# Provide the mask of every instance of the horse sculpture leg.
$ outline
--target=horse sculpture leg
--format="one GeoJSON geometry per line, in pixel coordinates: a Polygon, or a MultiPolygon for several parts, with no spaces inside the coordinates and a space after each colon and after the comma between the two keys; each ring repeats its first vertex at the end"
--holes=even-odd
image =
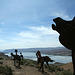
{"type": "Polygon", "coordinates": [[[73,62],[74,74],[75,75],[75,51],[73,49],[72,52],[72,60],[73,62]]]}
{"type": "MultiPolygon", "coordinates": [[[[39,66],[39,62],[41,64],[40,69],[42,69],[42,73],[44,73],[44,66],[43,68],[44,62],[44,58],[42,57],[40,58],[38,58],[38,66],[39,66]]],[[[38,68],[39,68],[39,67],[38,67],[38,68]]]]}
{"type": "Polygon", "coordinates": [[[15,58],[14,60],[14,67],[15,65],[15,58]]]}
{"type": "Polygon", "coordinates": [[[46,62],[47,65],[50,70],[50,68],[48,62],[46,62]]]}
{"type": "Polygon", "coordinates": [[[39,67],[40,59],[41,58],[38,58],[37,60],[37,64],[39,67]]]}
{"type": "Polygon", "coordinates": [[[39,68],[42,68],[42,73],[44,73],[44,66],[43,68],[44,63],[45,62],[41,63],[41,67],[39,68]]]}
{"type": "Polygon", "coordinates": [[[18,62],[19,60],[19,68],[20,66],[20,55],[19,58],[18,62]]]}
{"type": "Polygon", "coordinates": [[[15,63],[15,56],[14,59],[14,66],[16,66],[15,63]]]}

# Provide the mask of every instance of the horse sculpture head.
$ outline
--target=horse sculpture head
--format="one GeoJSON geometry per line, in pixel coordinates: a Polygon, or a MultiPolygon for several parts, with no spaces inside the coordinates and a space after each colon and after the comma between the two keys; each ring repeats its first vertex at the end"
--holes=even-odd
{"type": "Polygon", "coordinates": [[[20,57],[23,61],[23,56],[21,51],[20,53],[20,57]]]}
{"type": "Polygon", "coordinates": [[[14,56],[13,52],[12,54],[11,52],[11,56],[14,56]]]}
{"type": "Polygon", "coordinates": [[[59,39],[59,40],[61,43],[63,45],[69,49],[74,50],[75,48],[75,16],[74,19],[70,21],[66,21],[59,17],[52,20],[56,23],[56,25],[52,24],[52,29],[55,30],[60,34],[59,39]]]}
{"type": "Polygon", "coordinates": [[[41,56],[40,50],[39,52],[38,50],[36,54],[37,58],[40,58],[41,56]]]}
{"type": "Polygon", "coordinates": [[[64,20],[59,17],[52,20],[56,23],[56,25],[52,24],[52,29],[57,31],[60,35],[59,34],[59,39],[60,43],[66,47],[67,48],[71,50],[72,50],[72,58],[74,70],[74,75],[75,75],[75,16],[74,19],[70,21],[66,21],[64,20]]]}

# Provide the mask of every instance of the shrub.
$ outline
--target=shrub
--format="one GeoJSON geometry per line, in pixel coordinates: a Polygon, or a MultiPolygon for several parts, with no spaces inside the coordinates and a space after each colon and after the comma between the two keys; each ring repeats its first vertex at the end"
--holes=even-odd
{"type": "Polygon", "coordinates": [[[24,61],[24,65],[28,66],[28,65],[32,67],[36,67],[37,62],[32,60],[25,59],[24,61]]]}
{"type": "Polygon", "coordinates": [[[24,61],[22,59],[20,62],[21,65],[24,65],[24,61]]]}
{"type": "Polygon", "coordinates": [[[10,68],[12,67],[9,67],[5,66],[7,67],[0,66],[0,74],[5,75],[14,75],[12,74],[13,70],[10,68]]]}
{"type": "Polygon", "coordinates": [[[68,70],[64,70],[63,73],[63,75],[73,75],[73,73],[72,72],[68,70]]]}
{"type": "Polygon", "coordinates": [[[72,72],[67,70],[64,70],[60,72],[59,73],[57,70],[56,75],[73,75],[73,73],[72,72]]]}
{"type": "Polygon", "coordinates": [[[0,60],[2,60],[4,59],[0,57],[0,60]]]}
{"type": "Polygon", "coordinates": [[[60,66],[53,65],[49,65],[50,68],[46,68],[49,70],[47,71],[54,72],[55,72],[55,75],[73,75],[73,73],[69,70],[63,70],[65,69],[58,67],[60,66]]]}
{"type": "Polygon", "coordinates": [[[58,66],[57,66],[53,64],[52,64],[48,66],[51,68],[46,68],[51,72],[62,71],[64,70],[58,66]]]}

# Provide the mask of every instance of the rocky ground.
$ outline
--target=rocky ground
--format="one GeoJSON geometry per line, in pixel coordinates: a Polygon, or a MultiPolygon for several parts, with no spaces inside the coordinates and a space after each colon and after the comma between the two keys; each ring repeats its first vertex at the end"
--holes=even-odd
{"type": "MultiPolygon", "coordinates": [[[[56,75],[55,72],[51,72],[47,70],[48,69],[44,67],[45,69],[43,70],[45,70],[44,74],[40,73],[42,72],[37,70],[39,69],[35,66],[30,66],[29,63],[21,65],[21,68],[20,69],[15,67],[14,65],[14,61],[12,60],[8,57],[4,57],[2,56],[1,58],[3,57],[3,58],[4,59],[0,60],[0,63],[2,60],[3,63],[4,64],[0,64],[0,66],[6,66],[11,67],[11,68],[13,71],[13,75],[52,75],[56,75]],[[28,64],[28,65],[27,66],[27,64],[28,64]]],[[[72,63],[70,63],[60,66],[62,68],[66,70],[68,70],[68,69],[72,71],[73,73],[73,68],[72,63]]],[[[29,60],[29,62],[30,62],[30,61],[29,60]]],[[[24,63],[25,63],[25,62],[24,61],[24,63]]]]}

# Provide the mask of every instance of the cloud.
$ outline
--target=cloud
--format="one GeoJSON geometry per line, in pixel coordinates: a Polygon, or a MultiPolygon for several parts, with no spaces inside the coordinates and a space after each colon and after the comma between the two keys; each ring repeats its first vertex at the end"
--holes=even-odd
{"type": "MultiPolygon", "coordinates": [[[[6,20],[7,21],[11,21],[9,22],[14,21],[12,22],[19,21],[27,21],[25,22],[29,21],[27,22],[32,21],[30,22],[34,21],[38,21],[39,22],[40,21],[41,23],[43,18],[44,19],[46,20],[42,21],[44,22],[48,20],[50,19],[46,17],[59,17],[57,16],[65,18],[67,18],[65,19],[70,18],[68,14],[67,16],[68,13],[65,11],[63,10],[68,10],[62,7],[60,6],[62,5],[58,4],[58,2],[62,3],[60,0],[55,0],[57,1],[51,0],[53,1],[49,0],[48,1],[42,0],[41,1],[35,0],[31,1],[27,0],[28,1],[24,0],[22,1],[18,0],[14,1],[16,0],[12,0],[10,1],[2,1],[4,2],[1,1],[0,3],[2,7],[0,8],[1,12],[0,13],[0,17],[6,20]]],[[[63,2],[64,5],[64,0],[63,2]]]]}
{"type": "Polygon", "coordinates": [[[24,40],[22,41],[26,40],[24,41],[29,40],[40,40],[40,41],[44,39],[45,41],[49,36],[51,39],[51,37],[54,38],[56,38],[54,37],[59,35],[55,30],[54,32],[51,28],[44,26],[29,26],[31,27],[27,27],[27,30],[29,31],[21,31],[18,33],[17,33],[16,37],[13,37],[13,40],[19,41],[17,40],[21,41],[24,40]],[[47,37],[47,36],[48,36],[48,37],[47,37]]]}
{"type": "MultiPolygon", "coordinates": [[[[63,9],[62,2],[64,6],[64,3],[65,2],[63,2],[59,0],[46,0],[48,1],[44,0],[31,0],[33,1],[27,0],[9,0],[11,1],[7,0],[8,1],[4,0],[5,1],[0,1],[0,8],[1,6],[0,11],[1,9],[0,16],[0,21],[1,29],[2,28],[5,30],[0,29],[0,32],[3,32],[3,35],[0,33],[2,38],[6,40],[3,47],[13,48],[20,47],[46,47],[50,45],[51,46],[55,46],[59,45],[57,41],[58,37],[59,34],[55,31],[50,28],[52,27],[49,27],[52,22],[52,19],[57,17],[62,17],[64,19],[71,19],[71,17],[70,16],[74,14],[69,15],[68,13],[68,9],[66,9],[66,8],[66,4],[63,9]],[[21,27],[23,26],[27,27],[25,28],[21,27]],[[60,4],[57,3],[59,2],[60,4]],[[6,23],[6,27],[5,25],[6,23]],[[5,33],[4,30],[5,31],[6,31],[5,33]],[[9,36],[11,37],[8,37],[9,36]]],[[[2,40],[1,40],[2,42],[4,41],[2,40]]]]}
{"type": "Polygon", "coordinates": [[[54,12],[50,15],[56,17],[60,17],[67,20],[71,20],[72,19],[67,13],[62,11],[63,12],[54,12]]]}
{"type": "Polygon", "coordinates": [[[54,32],[50,27],[42,26],[31,26],[29,27],[28,27],[24,30],[26,31],[21,31],[16,33],[11,37],[10,37],[8,41],[8,37],[5,41],[1,40],[0,39],[1,43],[0,45],[1,49],[5,49],[6,47],[6,49],[11,48],[30,48],[43,47],[55,47],[60,46],[60,44],[57,39],[58,37],[57,33],[58,34],[59,33],[54,32]],[[5,44],[2,43],[3,41],[4,43],[5,44]]]}
{"type": "Polygon", "coordinates": [[[31,26],[33,27],[29,27],[29,29],[39,32],[40,32],[41,35],[52,35],[57,34],[55,35],[59,34],[53,30],[52,29],[52,28],[44,26],[31,26]]]}
{"type": "Polygon", "coordinates": [[[6,40],[0,39],[0,43],[4,43],[5,41],[6,40]]]}
{"type": "MultiPolygon", "coordinates": [[[[18,33],[17,34],[16,36],[12,38],[13,42],[18,42],[18,45],[20,43],[21,44],[22,42],[22,46],[24,44],[28,45],[27,48],[30,44],[30,48],[31,46],[34,47],[32,46],[37,47],[39,46],[40,47],[43,46],[41,47],[45,46],[43,47],[47,46],[46,47],[50,45],[48,45],[51,41],[53,44],[56,40],[55,41],[56,37],[57,39],[58,33],[54,31],[50,28],[45,26],[30,26],[32,27],[27,27],[28,29],[28,31],[22,31],[18,33]],[[50,41],[49,42],[49,40],[50,40],[50,41]],[[54,42],[53,43],[53,41],[54,41],[54,42]],[[44,44],[44,42],[45,42],[45,43],[44,44]],[[40,44],[41,44],[41,45],[40,46],[40,44]]],[[[52,44],[51,45],[52,47],[52,44]]]]}
{"type": "Polygon", "coordinates": [[[26,38],[32,38],[32,39],[40,37],[38,35],[33,33],[34,32],[31,32],[27,31],[29,32],[25,31],[21,31],[21,32],[17,34],[20,36],[26,38]]]}
{"type": "MultiPolygon", "coordinates": [[[[51,28],[44,26],[29,26],[31,27],[27,27],[28,31],[21,31],[18,33],[17,34],[14,38],[13,36],[12,38],[13,41],[17,41],[18,43],[18,41],[20,42],[33,43],[31,44],[35,43],[39,43],[38,42],[42,43],[43,40],[46,42],[50,41],[49,40],[57,38],[58,34],[59,35],[55,30],[54,32],[51,28]]],[[[39,45],[40,44],[38,44],[38,45],[39,45]]]]}

